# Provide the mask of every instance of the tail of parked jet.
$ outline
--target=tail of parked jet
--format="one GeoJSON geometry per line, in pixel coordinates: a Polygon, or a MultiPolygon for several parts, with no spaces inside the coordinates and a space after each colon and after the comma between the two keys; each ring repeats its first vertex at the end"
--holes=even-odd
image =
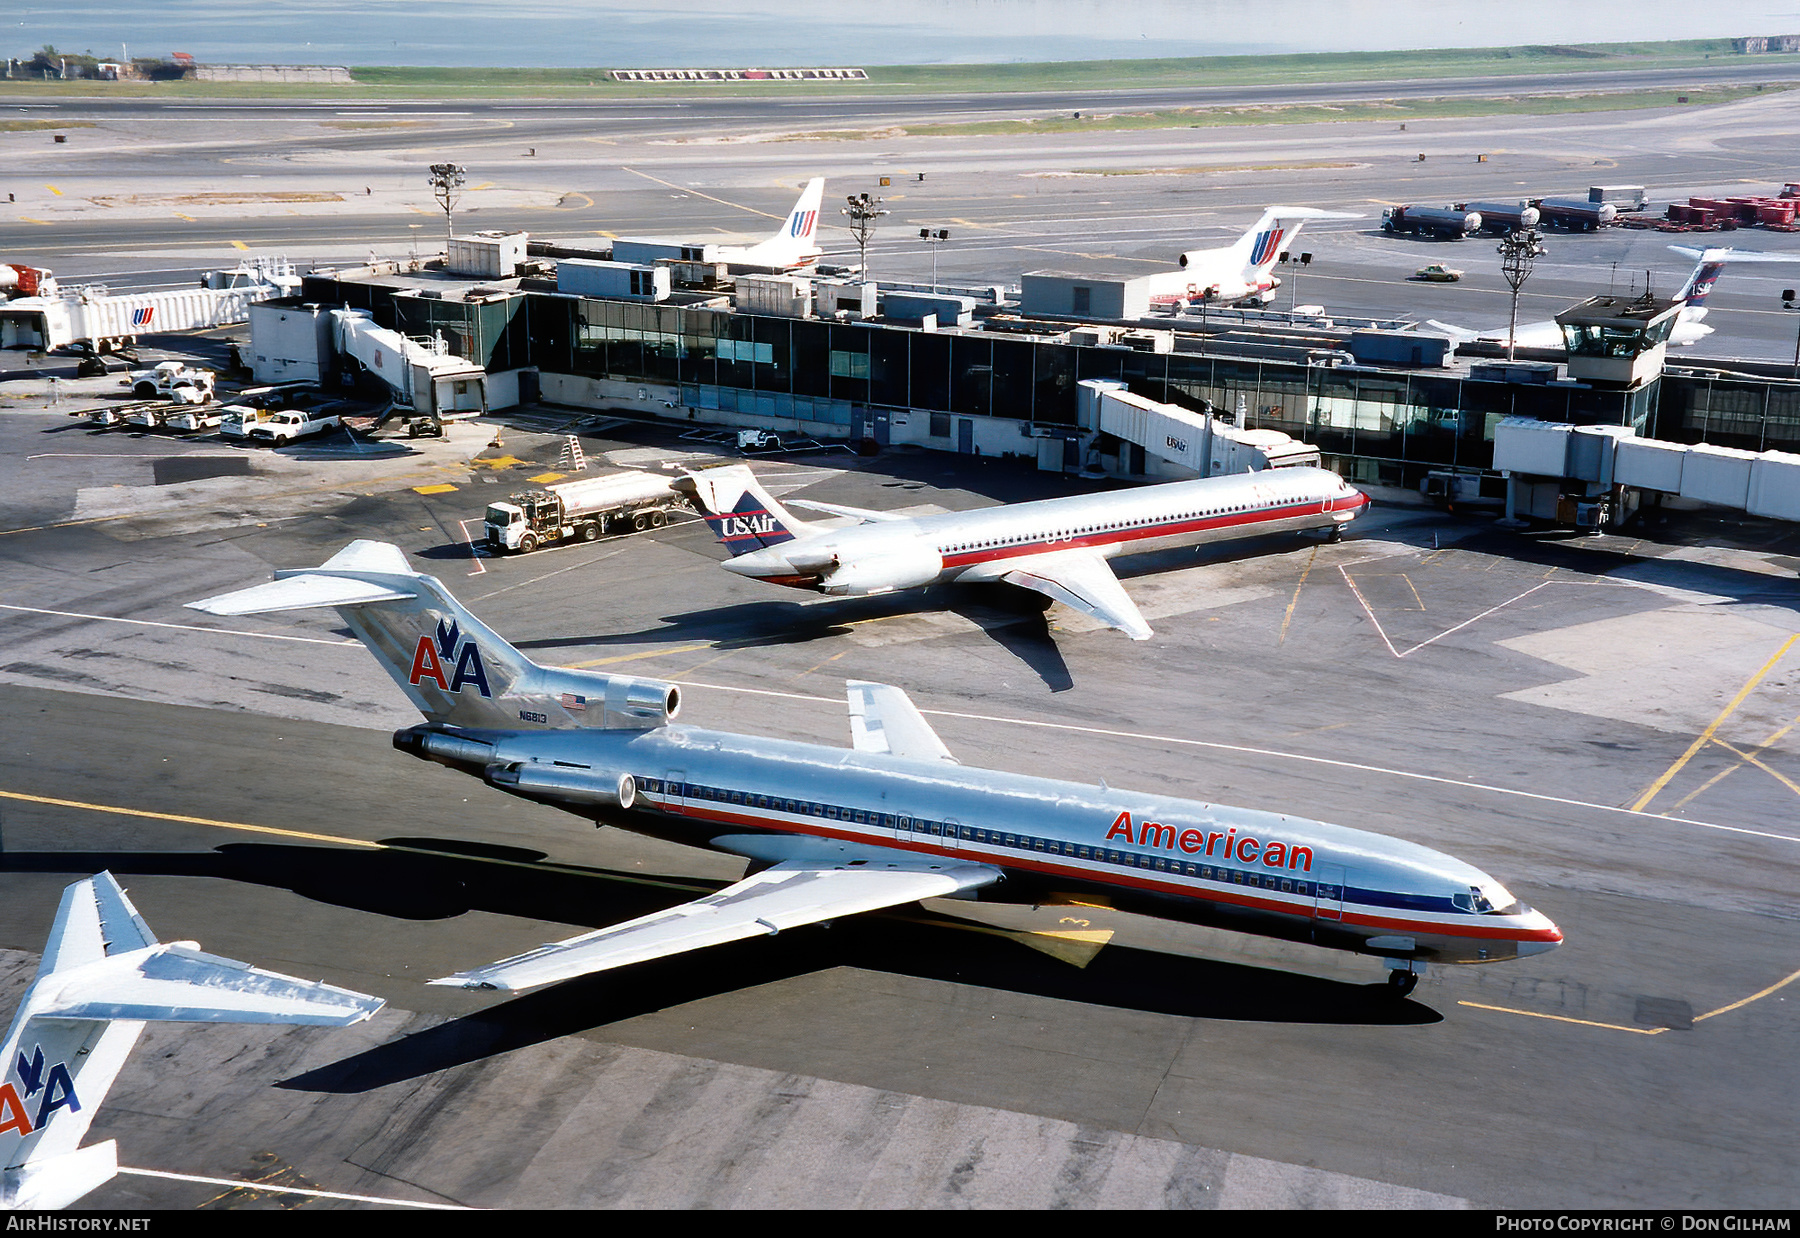
{"type": "Polygon", "coordinates": [[[755,264],[781,269],[808,265],[815,261],[821,252],[816,237],[824,182],[823,178],[815,178],[808,183],[783,224],[771,237],[731,258],[732,263],[755,264]]]}
{"type": "Polygon", "coordinates": [[[318,568],[277,570],[273,582],[189,603],[190,608],[225,617],[321,607],[333,607],[430,723],[461,728],[519,729],[521,724],[554,728],[655,726],[675,716],[679,708],[678,688],[665,682],[537,665],[459,604],[437,579],[414,571],[397,545],[358,539],[318,568]]]}
{"type": "Polygon", "coordinates": [[[79,1144],[147,1021],[301,1024],[343,1027],[367,1018],[383,1006],[383,1000],[325,984],[302,981],[201,952],[193,942],[159,943],[111,875],[102,873],[65,889],[36,979],[26,993],[5,1042],[0,1073],[0,1208],[62,1209],[117,1175],[116,1143],[110,1141],[84,1148],[79,1144]]]}
{"type": "Polygon", "coordinates": [[[1800,263],[1800,254],[1776,254],[1735,250],[1730,247],[1708,247],[1703,249],[1671,244],[1669,250],[1696,261],[1697,265],[1675,299],[1685,303],[1681,315],[1683,320],[1693,322],[1703,318],[1709,307],[1705,304],[1725,264],[1766,263],[1800,263]]]}
{"type": "Polygon", "coordinates": [[[1358,219],[1355,214],[1303,207],[1270,206],[1257,223],[1230,246],[1205,250],[1190,251],[1180,256],[1180,264],[1184,269],[1215,264],[1223,275],[1241,276],[1244,283],[1253,286],[1266,281],[1267,274],[1282,252],[1293,244],[1308,219],[1358,219]]]}
{"type": "Polygon", "coordinates": [[[734,557],[804,537],[818,530],[815,525],[797,519],[763,488],[746,465],[735,464],[688,471],[674,485],[689,494],[720,541],[734,557]]]}

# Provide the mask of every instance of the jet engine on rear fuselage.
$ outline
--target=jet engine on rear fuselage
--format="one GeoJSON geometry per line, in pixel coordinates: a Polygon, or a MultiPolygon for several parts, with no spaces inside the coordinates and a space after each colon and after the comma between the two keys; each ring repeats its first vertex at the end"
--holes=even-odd
{"type": "Polygon", "coordinates": [[[835,565],[821,573],[818,590],[829,595],[863,596],[926,585],[936,581],[943,569],[942,557],[928,546],[909,544],[847,561],[836,561],[835,565]]]}

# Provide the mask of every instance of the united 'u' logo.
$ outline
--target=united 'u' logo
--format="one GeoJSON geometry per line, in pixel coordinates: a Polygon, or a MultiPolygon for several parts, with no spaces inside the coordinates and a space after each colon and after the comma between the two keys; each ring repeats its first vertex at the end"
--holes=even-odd
{"type": "Polygon", "coordinates": [[[491,698],[492,694],[479,649],[473,639],[462,640],[458,623],[452,619],[448,624],[439,620],[434,641],[433,635],[420,635],[409,675],[410,683],[418,687],[428,680],[434,683],[441,691],[460,692],[465,685],[473,685],[484,698],[491,698]],[[452,668],[447,676],[445,669],[446,665],[452,668]]]}
{"type": "Polygon", "coordinates": [[[141,327],[148,326],[152,320],[154,312],[154,306],[135,309],[132,313],[132,326],[141,327]]]}
{"type": "Polygon", "coordinates": [[[811,235],[817,213],[816,209],[806,211],[797,211],[791,216],[789,230],[790,236],[798,238],[811,235]]]}
{"type": "Polygon", "coordinates": [[[1262,266],[1275,255],[1285,229],[1276,228],[1259,234],[1254,241],[1250,261],[1250,266],[1262,266]]]}

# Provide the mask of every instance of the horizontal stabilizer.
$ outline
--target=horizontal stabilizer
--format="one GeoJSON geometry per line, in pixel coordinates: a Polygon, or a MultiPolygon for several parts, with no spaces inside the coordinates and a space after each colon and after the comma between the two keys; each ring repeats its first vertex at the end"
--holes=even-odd
{"type": "Polygon", "coordinates": [[[847,690],[853,747],[858,751],[925,760],[939,760],[955,763],[955,759],[906,693],[894,686],[861,681],[847,681],[847,690]]]}
{"type": "Polygon", "coordinates": [[[534,950],[487,966],[430,982],[434,984],[519,992],[601,971],[836,918],[946,895],[992,883],[1000,877],[1000,870],[983,865],[919,861],[873,862],[851,861],[835,867],[796,862],[778,864],[703,899],[534,950]]]}
{"type": "Polygon", "coordinates": [[[296,1024],[342,1027],[364,1020],[381,1008],[383,1000],[321,983],[304,981],[203,952],[184,942],[152,946],[52,976],[43,993],[34,995],[31,1014],[62,1019],[296,1024]]]}
{"type": "Polygon", "coordinates": [[[288,610],[405,600],[416,595],[364,581],[313,574],[302,574],[189,603],[188,608],[222,616],[246,615],[288,610]]]}
{"type": "Polygon", "coordinates": [[[877,523],[909,519],[909,513],[864,509],[813,500],[795,498],[789,500],[790,505],[818,511],[833,515],[848,517],[867,523],[877,523]]]}
{"type": "Polygon", "coordinates": [[[353,541],[317,569],[287,569],[275,571],[275,581],[190,603],[188,608],[223,616],[403,600],[417,595],[375,583],[341,576],[335,573],[359,573],[406,576],[414,573],[404,554],[396,545],[367,539],[353,541]]]}

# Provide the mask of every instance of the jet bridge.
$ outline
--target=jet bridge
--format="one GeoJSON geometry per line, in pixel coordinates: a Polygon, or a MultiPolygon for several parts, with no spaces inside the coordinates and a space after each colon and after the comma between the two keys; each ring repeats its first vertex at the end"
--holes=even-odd
{"type": "Polygon", "coordinates": [[[363,371],[385,382],[392,391],[394,404],[443,421],[459,413],[473,415],[487,411],[486,371],[480,365],[451,355],[444,340],[409,337],[376,324],[370,311],[332,310],[333,343],[339,355],[353,358],[363,371]]]}
{"type": "Polygon", "coordinates": [[[1318,449],[1277,430],[1240,428],[1210,413],[1196,412],[1136,395],[1115,380],[1093,379],[1079,383],[1078,420],[1083,431],[1113,437],[1139,450],[1121,454],[1121,472],[1138,474],[1152,472],[1174,478],[1203,478],[1293,466],[1319,466],[1321,459],[1318,449]]]}

